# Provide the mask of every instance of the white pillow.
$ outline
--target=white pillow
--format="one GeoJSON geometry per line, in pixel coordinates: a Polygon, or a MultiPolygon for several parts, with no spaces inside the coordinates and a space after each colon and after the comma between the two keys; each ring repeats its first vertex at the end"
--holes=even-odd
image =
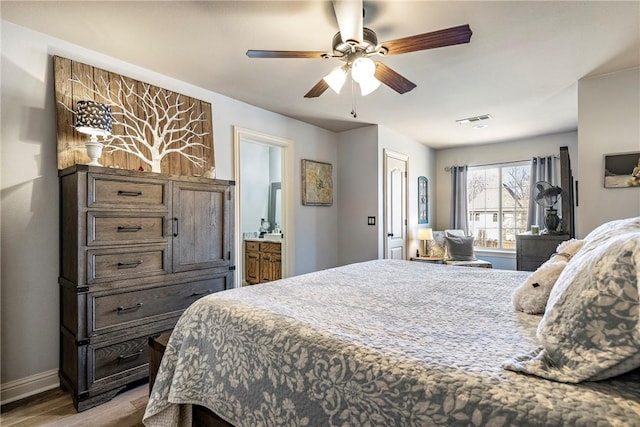
{"type": "Polygon", "coordinates": [[[551,293],[544,316],[538,328],[537,334],[542,348],[534,353],[516,358],[504,364],[505,369],[523,372],[562,382],[576,383],[581,381],[606,379],[640,367],[640,306],[639,302],[640,258],[640,231],[621,233],[602,242],[597,236],[587,243],[567,265],[558,279],[551,293]]]}
{"type": "Polygon", "coordinates": [[[640,231],[640,216],[638,217],[629,218],[610,221],[597,227],[589,233],[587,235],[584,240],[588,241],[599,240],[604,240],[611,237],[614,237],[623,233],[631,231],[640,231]]]}

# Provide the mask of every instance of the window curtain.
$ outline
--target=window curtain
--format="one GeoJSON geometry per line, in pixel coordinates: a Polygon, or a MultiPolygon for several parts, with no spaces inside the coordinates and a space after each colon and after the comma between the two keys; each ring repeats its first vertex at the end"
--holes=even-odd
{"type": "MultiPolygon", "coordinates": [[[[534,199],[536,182],[542,181],[546,181],[554,185],[558,185],[559,178],[557,174],[554,162],[556,158],[553,156],[549,156],[545,157],[536,157],[532,158],[530,177],[530,193],[528,211],[528,230],[533,224],[544,225],[545,212],[545,208],[537,204],[534,199]]],[[[560,206],[555,207],[560,210],[560,206]]]]}
{"type": "Polygon", "coordinates": [[[452,196],[451,215],[451,219],[450,221],[452,229],[459,229],[464,231],[465,235],[468,235],[468,223],[467,200],[467,176],[468,166],[453,166],[451,170],[452,196]]]}

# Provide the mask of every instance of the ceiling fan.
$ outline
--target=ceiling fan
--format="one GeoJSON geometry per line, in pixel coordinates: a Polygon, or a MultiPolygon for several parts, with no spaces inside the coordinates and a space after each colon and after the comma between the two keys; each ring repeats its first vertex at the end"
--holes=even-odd
{"type": "Polygon", "coordinates": [[[250,50],[245,53],[250,58],[336,58],[346,63],[336,68],[321,80],[306,94],[304,98],[314,98],[320,96],[330,87],[338,94],[350,72],[353,81],[359,85],[363,96],[375,91],[382,82],[400,94],[406,93],[416,87],[415,84],[381,62],[374,62],[370,57],[376,55],[394,55],[460,44],[469,43],[472,33],[468,24],[432,32],[402,38],[378,44],[376,32],[363,26],[363,0],[333,0],[334,9],[340,31],[334,35],[332,44],[333,52],[311,51],[250,50]]]}

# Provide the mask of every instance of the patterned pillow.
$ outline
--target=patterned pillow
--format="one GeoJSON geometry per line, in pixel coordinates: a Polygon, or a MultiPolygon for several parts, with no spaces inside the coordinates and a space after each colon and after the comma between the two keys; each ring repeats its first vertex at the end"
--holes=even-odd
{"type": "Polygon", "coordinates": [[[446,253],[444,233],[443,231],[433,231],[433,235],[434,239],[430,246],[430,250],[431,256],[441,258],[446,258],[446,253]]]}
{"type": "Polygon", "coordinates": [[[596,238],[587,242],[583,248],[569,263],[558,279],[549,299],[544,316],[538,328],[538,338],[543,348],[535,353],[516,358],[505,364],[505,368],[563,382],[576,383],[581,381],[606,379],[640,367],[640,306],[639,302],[640,252],[640,231],[628,231],[604,240],[596,238]]]}

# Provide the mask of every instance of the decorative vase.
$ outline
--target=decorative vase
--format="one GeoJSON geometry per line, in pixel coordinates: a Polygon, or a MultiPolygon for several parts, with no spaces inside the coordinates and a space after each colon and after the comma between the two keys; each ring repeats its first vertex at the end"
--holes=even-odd
{"type": "Polygon", "coordinates": [[[546,212],[545,219],[545,224],[546,228],[549,233],[554,233],[556,232],[561,221],[557,214],[557,210],[552,208],[548,208],[546,212]]]}

